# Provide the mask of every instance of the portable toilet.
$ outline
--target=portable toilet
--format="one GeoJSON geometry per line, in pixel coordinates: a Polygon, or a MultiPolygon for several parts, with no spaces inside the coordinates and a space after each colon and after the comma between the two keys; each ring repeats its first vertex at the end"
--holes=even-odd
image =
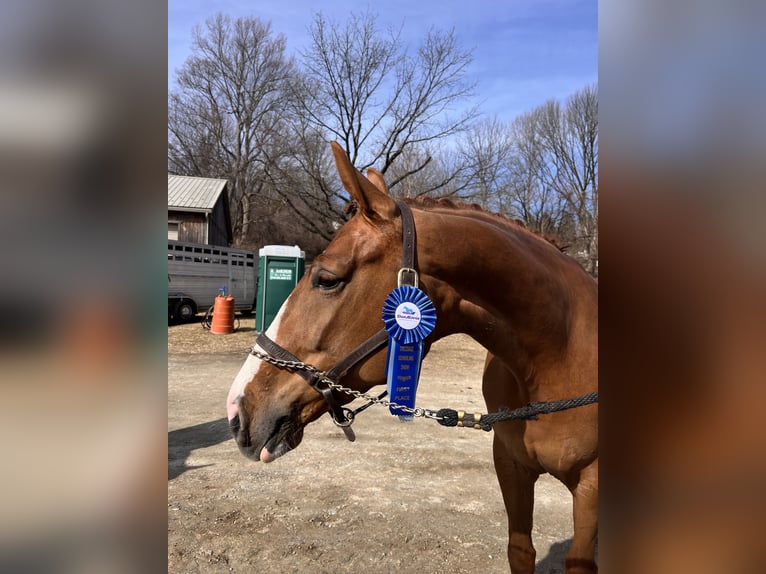
{"type": "Polygon", "coordinates": [[[283,303],[291,293],[302,276],[305,268],[305,253],[297,246],[267,245],[259,250],[259,258],[258,279],[256,299],[256,322],[255,329],[257,333],[265,332],[276,316],[283,303]]]}

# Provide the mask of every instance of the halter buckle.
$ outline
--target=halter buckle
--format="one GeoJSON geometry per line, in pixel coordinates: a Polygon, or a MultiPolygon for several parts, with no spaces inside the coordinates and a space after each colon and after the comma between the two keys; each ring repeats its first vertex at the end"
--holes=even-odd
{"type": "Polygon", "coordinates": [[[343,413],[346,418],[346,421],[338,421],[330,410],[330,416],[336,426],[340,428],[344,433],[346,437],[350,442],[354,442],[356,437],[351,425],[354,421],[353,412],[348,409],[343,408],[343,413]]]}
{"type": "Polygon", "coordinates": [[[403,284],[403,276],[406,272],[412,274],[413,278],[413,284],[406,283],[418,289],[419,283],[419,276],[416,270],[411,268],[403,267],[398,271],[397,279],[398,287],[401,287],[403,284]]]}
{"type": "Polygon", "coordinates": [[[335,424],[340,427],[350,427],[354,421],[355,413],[351,410],[347,408],[342,408],[343,415],[345,416],[345,421],[339,421],[333,418],[335,424]]]}

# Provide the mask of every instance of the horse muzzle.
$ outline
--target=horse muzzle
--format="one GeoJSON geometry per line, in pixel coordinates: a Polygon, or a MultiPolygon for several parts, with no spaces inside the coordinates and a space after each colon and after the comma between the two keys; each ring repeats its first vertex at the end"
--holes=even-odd
{"type": "Polygon", "coordinates": [[[267,416],[265,420],[256,423],[240,405],[237,414],[229,420],[230,429],[241,453],[253,461],[271,462],[282,456],[299,445],[303,436],[303,425],[294,417],[289,415],[277,416],[267,416]]]}

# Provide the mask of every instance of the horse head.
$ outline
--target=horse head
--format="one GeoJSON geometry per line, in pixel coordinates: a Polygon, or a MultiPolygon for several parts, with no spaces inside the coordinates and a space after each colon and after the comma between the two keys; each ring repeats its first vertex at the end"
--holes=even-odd
{"type": "MultiPolygon", "coordinates": [[[[402,232],[398,205],[388,194],[382,175],[373,169],[368,172],[370,180],[353,167],[340,146],[333,141],[332,148],[341,181],[357,206],[357,212],[339,231],[327,248],[318,256],[282,307],[265,334],[276,344],[304,362],[322,370],[329,369],[360,344],[382,328],[381,309],[386,296],[397,286],[397,275],[402,259],[402,232]]],[[[244,364],[231,387],[227,400],[227,414],[239,448],[248,458],[269,462],[295,448],[301,442],[304,427],[328,410],[327,402],[319,392],[293,371],[280,368],[251,355],[244,364]]],[[[343,379],[343,385],[363,392],[376,385],[385,384],[385,349],[381,349],[350,369],[343,379]]],[[[337,399],[347,403],[353,398],[341,393],[337,399]]]]}

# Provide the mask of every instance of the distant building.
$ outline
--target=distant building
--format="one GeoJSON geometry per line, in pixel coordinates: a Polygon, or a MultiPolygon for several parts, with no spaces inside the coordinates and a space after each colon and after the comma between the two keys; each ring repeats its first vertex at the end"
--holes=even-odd
{"type": "Polygon", "coordinates": [[[222,246],[230,246],[232,239],[231,224],[228,203],[227,180],[218,179],[182,176],[168,174],[168,239],[173,240],[222,246]]]}

